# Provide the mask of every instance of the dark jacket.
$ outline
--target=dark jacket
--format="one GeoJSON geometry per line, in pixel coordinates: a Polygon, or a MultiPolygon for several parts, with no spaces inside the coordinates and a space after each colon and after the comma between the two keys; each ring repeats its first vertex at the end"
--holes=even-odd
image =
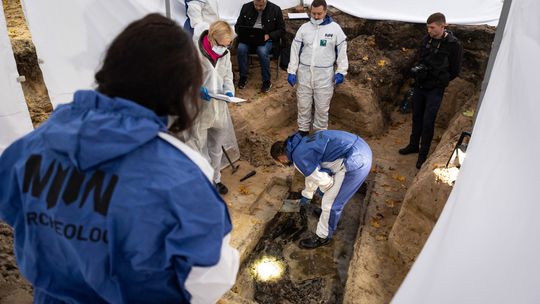
{"type": "MultiPolygon", "coordinates": [[[[281,48],[281,40],[285,34],[285,25],[281,8],[268,0],[266,6],[262,14],[261,21],[264,31],[269,35],[273,45],[273,54],[277,55],[281,48]]],[[[240,26],[254,26],[258,16],[258,12],[255,8],[253,1],[252,1],[243,5],[235,26],[236,33],[240,26]]]]}
{"type": "Polygon", "coordinates": [[[455,78],[459,75],[461,68],[463,49],[460,42],[450,31],[446,31],[447,35],[441,39],[434,39],[427,35],[423,38],[421,47],[418,52],[419,63],[424,65],[428,68],[417,73],[416,78],[417,82],[416,85],[422,88],[428,89],[437,88],[444,88],[455,78]]]}

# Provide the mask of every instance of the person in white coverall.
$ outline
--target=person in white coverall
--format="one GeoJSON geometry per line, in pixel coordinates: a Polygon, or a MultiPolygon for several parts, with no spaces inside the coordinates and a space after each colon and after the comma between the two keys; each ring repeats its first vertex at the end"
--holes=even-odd
{"type": "Polygon", "coordinates": [[[219,10],[219,5],[218,0],[185,0],[186,12],[187,19],[184,25],[184,29],[189,32],[195,37],[199,37],[204,30],[208,30],[210,24],[220,19],[219,10]]]}
{"type": "Polygon", "coordinates": [[[335,85],[341,84],[344,80],[348,67],[346,36],[339,25],[326,15],[327,5],[324,0],[314,0],[311,5],[311,20],[300,27],[291,45],[290,60],[288,67],[288,83],[294,87],[297,83],[298,115],[298,126],[300,134],[304,136],[309,133],[312,119],[312,108],[314,103],[315,112],[313,122],[313,130],[326,130],[328,126],[328,113],[335,85]],[[334,64],[338,66],[334,72],[334,64]]]}
{"type": "Polygon", "coordinates": [[[195,44],[199,51],[203,72],[203,85],[201,89],[201,98],[203,102],[200,113],[191,130],[185,133],[186,144],[205,156],[214,169],[213,179],[220,194],[226,194],[229,190],[221,181],[221,172],[222,146],[228,134],[230,115],[227,102],[223,100],[212,98],[210,94],[222,94],[233,97],[235,92],[233,81],[233,75],[229,49],[234,36],[234,30],[224,21],[216,21],[210,25],[209,29],[202,32],[195,44]]]}

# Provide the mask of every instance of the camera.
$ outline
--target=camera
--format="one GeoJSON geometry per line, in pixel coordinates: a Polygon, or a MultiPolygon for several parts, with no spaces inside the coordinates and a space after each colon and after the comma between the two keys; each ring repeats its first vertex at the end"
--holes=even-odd
{"type": "Polygon", "coordinates": [[[415,75],[419,74],[428,70],[428,67],[424,64],[419,64],[411,68],[411,73],[415,75]]]}

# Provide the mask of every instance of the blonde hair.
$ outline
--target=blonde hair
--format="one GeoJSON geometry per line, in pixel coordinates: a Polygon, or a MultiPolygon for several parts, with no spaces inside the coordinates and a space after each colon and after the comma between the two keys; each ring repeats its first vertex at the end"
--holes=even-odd
{"type": "Polygon", "coordinates": [[[212,42],[216,43],[218,39],[229,39],[232,41],[234,37],[234,32],[230,25],[226,22],[222,20],[219,20],[212,23],[209,28],[208,34],[208,38],[212,40],[212,42]]]}

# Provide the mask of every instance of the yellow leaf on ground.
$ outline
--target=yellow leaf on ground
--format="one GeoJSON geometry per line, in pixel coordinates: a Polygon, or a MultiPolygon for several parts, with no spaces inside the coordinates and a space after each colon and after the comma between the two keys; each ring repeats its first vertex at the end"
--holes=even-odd
{"type": "Polygon", "coordinates": [[[386,205],[391,208],[395,207],[398,204],[402,202],[398,200],[390,200],[390,199],[385,201],[386,205]]]}
{"type": "Polygon", "coordinates": [[[393,177],[395,179],[401,182],[403,182],[407,179],[405,177],[398,174],[394,174],[393,177]]]}
{"type": "Polygon", "coordinates": [[[363,62],[364,61],[368,61],[369,60],[369,56],[366,55],[362,57],[363,62]]]}
{"type": "Polygon", "coordinates": [[[376,228],[380,228],[381,225],[379,220],[377,219],[372,219],[371,224],[372,227],[376,228]]]}
{"type": "Polygon", "coordinates": [[[377,64],[379,65],[377,66],[384,67],[386,65],[386,61],[384,60],[379,60],[377,64]]]}
{"type": "Polygon", "coordinates": [[[248,195],[250,192],[248,188],[243,185],[240,185],[239,189],[239,193],[243,195],[248,195]]]}
{"type": "Polygon", "coordinates": [[[387,236],[385,235],[376,235],[375,238],[377,241],[385,241],[387,240],[387,236]]]}
{"type": "Polygon", "coordinates": [[[474,115],[474,110],[469,110],[462,113],[462,114],[467,117],[473,117],[474,115]]]}

